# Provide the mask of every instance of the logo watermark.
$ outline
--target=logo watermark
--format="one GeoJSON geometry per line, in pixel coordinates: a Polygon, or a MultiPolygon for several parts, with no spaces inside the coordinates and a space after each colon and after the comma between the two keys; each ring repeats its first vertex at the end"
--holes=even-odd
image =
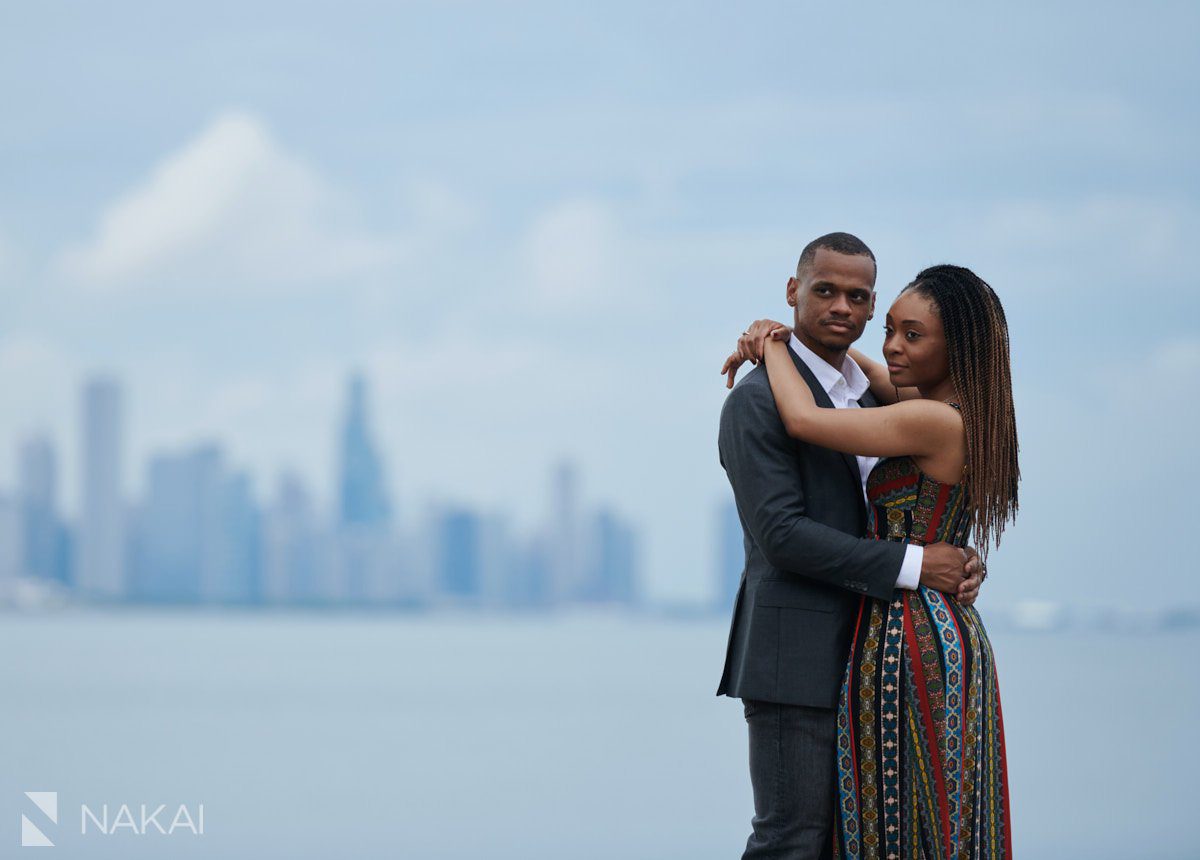
{"type": "MultiPolygon", "coordinates": [[[[171,836],[180,833],[201,836],[205,834],[205,812],[203,803],[190,804],[144,803],[96,804],[80,803],[79,808],[80,836],[112,836],[122,834],[138,836],[171,836]]],[[[58,791],[25,791],[25,796],[35,807],[21,814],[21,847],[54,847],[55,843],[46,832],[59,825],[58,791]]]]}
{"type": "MultiPolygon", "coordinates": [[[[53,847],[54,843],[44,834],[45,821],[41,820],[41,828],[22,812],[21,819],[21,847],[53,847]]],[[[58,792],[44,791],[26,791],[25,795],[39,810],[43,819],[47,820],[51,823],[57,825],[58,821],[58,792]]]]}

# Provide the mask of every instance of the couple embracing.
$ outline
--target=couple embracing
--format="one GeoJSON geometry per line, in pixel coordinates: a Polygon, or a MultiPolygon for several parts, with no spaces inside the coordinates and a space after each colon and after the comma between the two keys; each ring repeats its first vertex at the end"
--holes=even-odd
{"type": "Polygon", "coordinates": [[[875,312],[876,258],[860,238],[834,232],[808,244],[786,289],[793,325],[761,320],[749,327],[722,369],[731,388],[720,419],[719,448],[743,527],[746,562],[736,600],[719,694],[742,699],[747,724],[755,816],[743,857],[898,860],[1011,857],[1011,830],[1002,716],[992,647],[974,602],[987,569],[971,542],[985,554],[1017,510],[1018,464],[1006,318],[992,287],[968,269],[944,264],[926,269],[904,288],[886,315],[883,365],[850,348],[875,312]],[[747,359],[757,366],[734,387],[736,370],[747,359]]]}

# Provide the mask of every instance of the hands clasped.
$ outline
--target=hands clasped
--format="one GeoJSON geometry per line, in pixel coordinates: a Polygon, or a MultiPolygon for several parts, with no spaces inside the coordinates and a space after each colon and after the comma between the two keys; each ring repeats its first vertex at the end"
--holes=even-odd
{"type": "Polygon", "coordinates": [[[945,593],[963,605],[972,605],[978,597],[980,586],[986,574],[986,568],[975,549],[971,547],[961,548],[948,543],[940,542],[925,546],[919,583],[945,593]]]}

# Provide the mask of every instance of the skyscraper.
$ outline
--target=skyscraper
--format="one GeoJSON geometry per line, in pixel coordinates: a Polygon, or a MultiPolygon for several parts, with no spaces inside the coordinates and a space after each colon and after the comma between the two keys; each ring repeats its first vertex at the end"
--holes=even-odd
{"type": "Polygon", "coordinates": [[[138,509],[134,541],[136,562],[133,566],[132,589],[137,599],[158,602],[198,602],[203,594],[203,571],[206,565],[206,535],[212,527],[211,501],[219,478],[219,453],[213,445],[182,453],[158,454],[148,465],[145,495],[138,509]]]}
{"type": "Polygon", "coordinates": [[[150,464],[146,496],[137,517],[135,594],[143,600],[168,602],[244,603],[257,601],[260,593],[260,517],[247,474],[228,470],[220,446],[208,442],[181,453],[158,455],[150,464]]]}
{"type": "Polygon", "coordinates": [[[590,564],[591,568],[587,599],[599,602],[632,605],[637,600],[638,563],[637,540],[635,531],[612,510],[605,508],[596,512],[592,522],[590,564]]]}
{"type": "Polygon", "coordinates": [[[395,549],[391,533],[391,506],[388,499],[383,464],[370,430],[366,396],[366,385],[362,373],[355,372],[349,380],[347,404],[340,436],[339,514],[335,540],[335,561],[334,578],[339,600],[351,603],[391,602],[398,595],[400,588],[395,549]]]}
{"type": "Polygon", "coordinates": [[[383,464],[371,437],[367,411],[365,384],[362,374],[357,372],[350,377],[348,389],[348,400],[340,438],[339,484],[340,489],[339,516],[341,525],[384,525],[390,520],[391,510],[386,491],[383,464]]]}
{"type": "Polygon", "coordinates": [[[5,494],[0,494],[0,599],[8,600],[14,596],[17,578],[22,574],[22,536],[20,508],[16,499],[5,494]]]}
{"type": "Polygon", "coordinates": [[[21,565],[26,575],[43,580],[52,580],[66,585],[69,578],[67,566],[68,534],[59,514],[57,499],[58,478],[57,461],[52,441],[47,434],[42,433],[27,439],[20,446],[18,460],[18,497],[20,508],[22,539],[22,554],[21,565]]]}
{"type": "Polygon", "coordinates": [[[327,544],[319,528],[316,508],[307,489],[299,475],[288,471],[280,477],[275,498],[266,512],[263,532],[264,558],[262,594],[265,601],[272,603],[317,604],[330,601],[335,597],[330,580],[330,561],[328,552],[323,552],[327,544]]]}
{"type": "Polygon", "coordinates": [[[581,522],[577,472],[573,463],[563,460],[554,466],[551,477],[550,508],[545,539],[549,577],[550,598],[552,602],[572,601],[582,596],[586,589],[586,574],[584,538],[581,522]]]}
{"type": "Polygon", "coordinates": [[[222,467],[211,503],[212,517],[206,539],[205,567],[202,572],[203,594],[206,601],[226,603],[255,603],[261,600],[262,590],[261,539],[262,515],[254,496],[250,475],[244,471],[230,471],[222,467]]]}
{"type": "Polygon", "coordinates": [[[79,530],[79,548],[76,584],[80,594],[97,599],[108,600],[121,598],[125,591],[125,534],[121,485],[122,463],[122,399],[119,383],[110,377],[97,377],[88,381],[83,390],[82,453],[83,481],[79,530]]]}
{"type": "Polygon", "coordinates": [[[482,530],[479,515],[467,509],[457,508],[443,512],[439,523],[438,586],[440,594],[451,598],[477,600],[481,593],[482,530]]]}
{"type": "Polygon", "coordinates": [[[549,552],[544,535],[536,535],[529,539],[515,543],[509,564],[509,604],[514,607],[545,608],[551,604],[549,552]]]}
{"type": "Polygon", "coordinates": [[[515,605],[517,596],[514,579],[514,549],[508,516],[503,511],[493,510],[480,516],[479,556],[480,578],[479,592],[482,602],[487,606],[500,607],[515,605]]]}

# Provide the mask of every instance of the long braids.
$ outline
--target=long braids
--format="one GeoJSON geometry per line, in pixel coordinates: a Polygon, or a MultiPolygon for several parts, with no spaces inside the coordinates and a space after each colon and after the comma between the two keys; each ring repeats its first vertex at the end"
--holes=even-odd
{"type": "Polygon", "coordinates": [[[967,468],[964,480],[973,517],[972,540],[985,558],[992,538],[998,546],[1006,523],[1015,518],[1018,507],[1018,444],[1012,394],[1008,328],[1002,305],[991,287],[969,269],[952,265],[938,265],[922,270],[906,288],[930,298],[940,314],[945,334],[951,380],[959,398],[967,445],[967,468]]]}

